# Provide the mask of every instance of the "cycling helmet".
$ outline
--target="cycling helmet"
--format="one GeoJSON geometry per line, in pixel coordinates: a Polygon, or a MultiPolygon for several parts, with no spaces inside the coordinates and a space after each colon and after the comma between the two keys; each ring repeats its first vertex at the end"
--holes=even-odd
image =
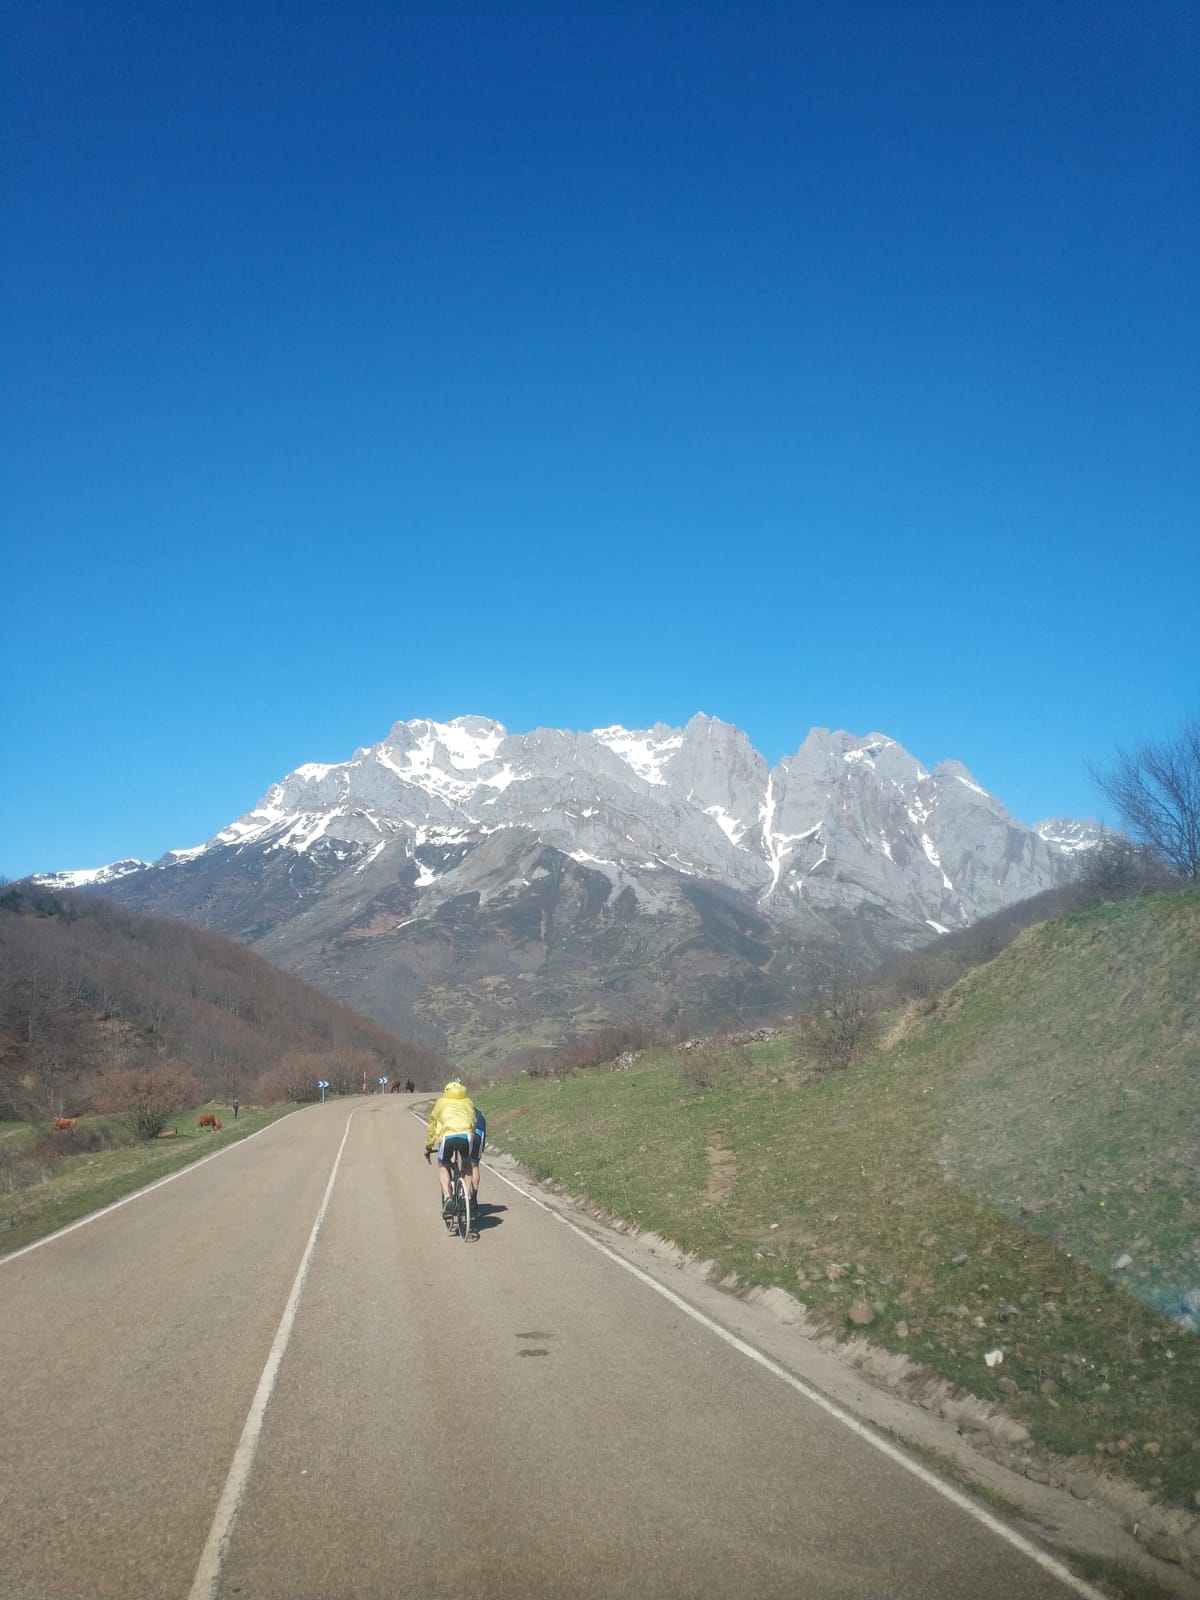
{"type": "Polygon", "coordinates": [[[467,1098],[467,1092],[460,1080],[456,1079],[449,1082],[445,1085],[443,1093],[446,1098],[455,1099],[463,1099],[467,1098]]]}

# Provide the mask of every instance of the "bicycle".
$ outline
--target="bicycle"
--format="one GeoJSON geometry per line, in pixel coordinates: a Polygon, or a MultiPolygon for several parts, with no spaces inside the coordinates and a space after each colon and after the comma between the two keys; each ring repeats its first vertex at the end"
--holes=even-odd
{"type": "Polygon", "coordinates": [[[457,1232],[464,1242],[469,1242],[472,1237],[478,1237],[473,1211],[471,1187],[469,1180],[469,1167],[465,1167],[461,1149],[456,1144],[450,1151],[448,1163],[450,1178],[451,1211],[448,1215],[442,1214],[449,1234],[457,1232]]]}

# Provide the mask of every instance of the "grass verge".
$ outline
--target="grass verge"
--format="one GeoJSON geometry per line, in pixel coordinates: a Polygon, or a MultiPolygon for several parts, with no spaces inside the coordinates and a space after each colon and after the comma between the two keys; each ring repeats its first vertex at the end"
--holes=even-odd
{"type": "MultiPolygon", "coordinates": [[[[223,1124],[219,1133],[197,1131],[194,1114],[181,1115],[176,1138],[140,1141],[128,1134],[117,1118],[79,1118],[80,1139],[129,1140],[113,1148],[87,1150],[75,1155],[61,1155],[45,1166],[46,1174],[40,1181],[0,1193],[0,1255],[21,1248],[225,1146],[251,1135],[297,1108],[289,1105],[263,1108],[242,1108],[235,1122],[230,1108],[213,1107],[223,1124]]],[[[8,1124],[0,1132],[0,1150],[13,1157],[29,1151],[38,1139],[38,1131],[23,1124],[8,1124]]]]}
{"type": "Polygon", "coordinates": [[[788,1289],[835,1335],[863,1335],[1020,1419],[1041,1445],[1132,1481],[1163,1502],[1194,1511],[1200,1484],[1195,1335],[1126,1285],[1128,1269],[1114,1271],[1112,1253],[1135,1226],[1149,1237],[1143,1255],[1163,1273],[1199,1281],[1200,1211],[1191,1149],[1196,1080],[1186,1042],[1197,1000],[1189,932],[1200,904],[1194,892],[1162,906],[1121,906],[1031,931],[999,960],[956,986],[946,1007],[860,1067],[819,1079],[792,1037],[716,1053],[702,1071],[687,1055],[648,1052],[629,1071],[594,1069],[559,1079],[522,1077],[481,1094],[493,1140],[531,1170],[748,1283],[788,1289]],[[1151,1010],[1129,1016],[1135,980],[1114,981],[1122,956],[1148,963],[1153,977],[1151,1010]],[[1109,1031],[1116,1064],[1098,1058],[1104,1020],[1073,1030],[1063,1014],[1072,1005],[1120,1014],[1109,1031]],[[1007,1164],[997,1146],[1001,1132],[1013,1151],[1007,1164]]]}

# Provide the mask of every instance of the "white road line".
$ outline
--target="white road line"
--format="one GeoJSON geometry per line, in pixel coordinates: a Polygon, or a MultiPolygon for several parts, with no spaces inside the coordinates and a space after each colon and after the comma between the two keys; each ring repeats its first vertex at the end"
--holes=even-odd
{"type": "Polygon", "coordinates": [[[279,1126],[286,1119],[280,1118],[271,1124],[181,1168],[156,1181],[29,1244],[0,1257],[0,1267],[34,1250],[50,1243],[150,1193],[168,1183],[191,1173],[211,1161],[243,1147],[259,1136],[279,1126]]]}
{"type": "Polygon", "coordinates": [[[315,1245],[328,1205],[354,1114],[353,1110],[349,1116],[315,1221],[236,1449],[189,1595],[189,1600],[215,1600],[222,1570],[242,1497],[253,1463],[266,1412],[292,1329],[304,1283],[315,1245]]]}
{"type": "Polygon", "coordinates": [[[930,1488],[973,1517],[1086,1600],[1106,1600],[1105,1596],[1057,1561],[892,1444],[847,1411],[768,1356],[727,1329],[520,1186],[491,1165],[489,1172],[545,1211],[589,1245],[620,1266],[741,1353],[778,1377],[894,1462],[909,1471],[930,1488]]]}

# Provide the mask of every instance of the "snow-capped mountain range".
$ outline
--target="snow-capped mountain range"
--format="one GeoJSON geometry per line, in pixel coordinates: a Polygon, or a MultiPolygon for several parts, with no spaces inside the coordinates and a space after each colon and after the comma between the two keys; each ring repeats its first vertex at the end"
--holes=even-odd
{"type": "MultiPolygon", "coordinates": [[[[764,946],[760,977],[787,945],[793,971],[803,949],[848,939],[864,955],[909,946],[1065,881],[1100,832],[1093,824],[1047,822],[1025,829],[954,760],[928,771],[890,737],[812,729],[796,753],[772,768],[739,728],[699,714],[681,729],[509,732],[483,716],[397,723],[385,739],[340,763],[301,765],[203,845],[171,852],[153,864],[124,861],[96,871],[50,874],[44,883],[94,887],[137,907],[188,916],[244,938],[359,1004],[365,951],[391,945],[410,977],[430,928],[471,918],[505,949],[493,977],[508,977],[533,901],[539,906],[534,970],[541,970],[564,942],[547,923],[543,877],[556,878],[555,913],[562,913],[563,874],[597,906],[594,929],[612,946],[605,970],[643,960],[647,928],[697,916],[698,897],[713,897],[764,946]]],[[[362,1007],[390,1022],[411,1021],[421,993],[406,979],[402,1016],[381,999],[362,1007]]],[[[446,1029],[432,1024],[416,1031],[444,1046],[446,1029]]],[[[442,962],[437,981],[454,979],[442,962]]]]}

